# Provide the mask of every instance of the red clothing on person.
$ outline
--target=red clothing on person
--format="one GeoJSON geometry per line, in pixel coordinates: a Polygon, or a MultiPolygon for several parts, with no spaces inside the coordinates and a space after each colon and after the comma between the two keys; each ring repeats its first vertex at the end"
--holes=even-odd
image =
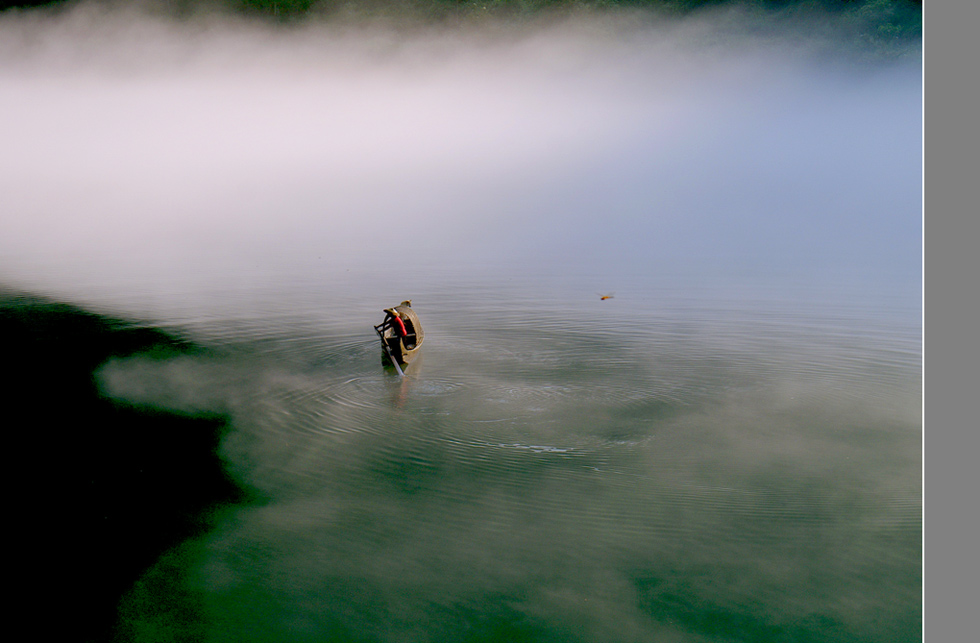
{"type": "Polygon", "coordinates": [[[403,337],[407,335],[407,331],[402,321],[399,316],[394,316],[393,320],[395,323],[396,332],[398,335],[403,337]]]}

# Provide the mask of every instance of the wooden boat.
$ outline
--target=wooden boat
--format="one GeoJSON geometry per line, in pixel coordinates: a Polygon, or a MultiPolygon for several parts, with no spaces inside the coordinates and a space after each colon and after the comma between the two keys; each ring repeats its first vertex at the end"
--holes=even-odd
{"type": "Polygon", "coordinates": [[[386,316],[384,321],[374,327],[382,341],[383,355],[383,361],[394,363],[396,366],[409,364],[419,352],[424,338],[422,327],[416,314],[412,307],[409,299],[392,308],[385,309],[386,316]],[[405,327],[405,334],[401,335],[401,325],[405,327]],[[402,321],[400,326],[396,320],[396,316],[402,321]]]}

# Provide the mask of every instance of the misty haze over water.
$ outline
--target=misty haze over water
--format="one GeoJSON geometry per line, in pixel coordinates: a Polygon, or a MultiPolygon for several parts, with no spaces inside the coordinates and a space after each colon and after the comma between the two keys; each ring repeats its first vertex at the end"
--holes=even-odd
{"type": "Polygon", "coordinates": [[[183,354],[139,353],[110,357],[93,372],[101,396],[120,403],[175,413],[226,417],[229,428],[217,449],[227,473],[253,496],[217,511],[207,529],[160,555],[121,599],[120,640],[417,641],[912,641],[921,638],[921,65],[916,55],[874,60],[851,50],[834,23],[768,22],[764,13],[723,7],[679,20],[618,11],[443,23],[313,20],[274,25],[210,11],[179,19],[147,11],[84,3],[63,12],[0,13],[0,284],[175,333],[205,350],[183,354]],[[427,333],[421,360],[403,379],[383,369],[372,324],[401,299],[412,299],[427,333]]]}

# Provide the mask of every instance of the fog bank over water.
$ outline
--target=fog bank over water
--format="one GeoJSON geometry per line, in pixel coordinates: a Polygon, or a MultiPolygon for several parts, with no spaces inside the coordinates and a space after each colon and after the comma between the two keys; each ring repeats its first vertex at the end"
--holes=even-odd
{"type": "Polygon", "coordinates": [[[651,279],[772,283],[800,280],[835,285],[884,281],[904,287],[918,284],[920,232],[920,70],[917,61],[871,65],[852,61],[845,50],[828,57],[826,24],[815,38],[761,27],[748,14],[726,11],[683,21],[588,17],[436,28],[372,24],[314,23],[276,29],[212,14],[181,22],[132,11],[110,12],[86,5],[60,15],[11,14],[0,17],[1,191],[0,278],[9,284],[89,301],[154,299],[305,281],[343,286],[374,281],[396,260],[406,281],[538,275],[619,286],[651,279]]]}

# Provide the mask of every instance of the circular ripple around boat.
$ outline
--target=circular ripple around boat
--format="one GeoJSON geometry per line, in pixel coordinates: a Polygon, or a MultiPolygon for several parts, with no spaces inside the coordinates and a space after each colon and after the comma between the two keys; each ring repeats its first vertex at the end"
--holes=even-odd
{"type": "Polygon", "coordinates": [[[530,412],[575,408],[585,406],[593,410],[604,410],[619,412],[636,412],[649,407],[683,407],[696,400],[697,392],[688,388],[674,387],[660,383],[640,381],[633,384],[589,382],[578,384],[522,384],[501,382],[483,387],[479,396],[483,403],[530,412]]]}
{"type": "Polygon", "coordinates": [[[356,432],[371,431],[376,429],[390,407],[390,401],[396,399],[398,394],[397,385],[386,378],[382,372],[375,376],[357,376],[333,383],[326,390],[326,398],[323,405],[324,421],[320,430],[328,432],[356,432]]]}
{"type": "Polygon", "coordinates": [[[408,376],[405,385],[411,392],[414,395],[426,397],[435,397],[452,394],[463,389],[465,384],[447,379],[426,377],[417,379],[408,376]]]}
{"type": "Polygon", "coordinates": [[[360,432],[378,426],[388,406],[385,401],[394,395],[393,387],[383,374],[337,378],[333,374],[314,371],[295,372],[281,371],[268,371],[257,385],[261,392],[257,399],[261,402],[250,409],[256,420],[262,421],[271,430],[287,433],[304,433],[311,434],[360,432]]]}
{"type": "Polygon", "coordinates": [[[343,369],[349,372],[358,365],[372,359],[380,361],[380,350],[378,341],[374,339],[367,339],[360,337],[348,337],[328,343],[323,343],[296,347],[304,351],[304,360],[319,370],[326,369],[343,369]]]}
{"type": "Polygon", "coordinates": [[[506,382],[501,382],[494,386],[489,386],[481,391],[481,396],[484,400],[495,403],[521,405],[531,410],[537,405],[544,405],[571,398],[579,391],[576,387],[553,384],[510,384],[506,382]]]}

